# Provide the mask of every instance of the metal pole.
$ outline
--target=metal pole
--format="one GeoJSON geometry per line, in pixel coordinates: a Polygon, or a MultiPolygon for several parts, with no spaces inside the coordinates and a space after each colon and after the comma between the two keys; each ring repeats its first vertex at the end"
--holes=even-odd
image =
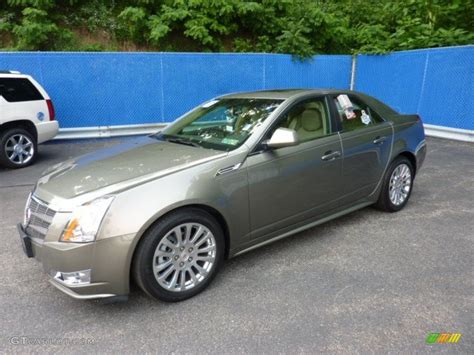
{"type": "Polygon", "coordinates": [[[351,71],[350,86],[350,90],[354,90],[355,84],[356,73],[356,69],[357,55],[352,55],[352,62],[351,71]]]}

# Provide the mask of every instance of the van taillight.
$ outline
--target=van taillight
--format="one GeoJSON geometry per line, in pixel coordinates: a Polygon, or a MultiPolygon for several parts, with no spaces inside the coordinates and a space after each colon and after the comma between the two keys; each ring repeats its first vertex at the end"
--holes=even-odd
{"type": "Polygon", "coordinates": [[[50,121],[54,121],[55,119],[55,112],[53,104],[51,100],[49,99],[46,100],[46,101],[48,109],[50,120],[50,121]]]}

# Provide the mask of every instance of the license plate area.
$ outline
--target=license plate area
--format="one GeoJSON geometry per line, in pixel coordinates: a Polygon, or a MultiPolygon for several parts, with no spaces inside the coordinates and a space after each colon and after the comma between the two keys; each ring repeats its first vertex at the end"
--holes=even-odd
{"type": "Polygon", "coordinates": [[[22,246],[23,250],[26,255],[26,256],[30,258],[34,256],[31,239],[26,233],[23,228],[22,224],[18,224],[17,227],[19,234],[20,238],[20,242],[22,246]]]}

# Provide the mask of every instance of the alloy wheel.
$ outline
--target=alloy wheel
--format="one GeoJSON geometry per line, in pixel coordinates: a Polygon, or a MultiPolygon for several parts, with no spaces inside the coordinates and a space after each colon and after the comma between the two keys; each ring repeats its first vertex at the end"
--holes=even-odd
{"type": "Polygon", "coordinates": [[[14,134],[6,141],[5,146],[5,151],[8,158],[11,162],[17,165],[22,165],[27,163],[33,158],[34,152],[34,145],[30,138],[25,135],[21,134],[14,134]]]}
{"type": "Polygon", "coordinates": [[[169,291],[180,292],[190,290],[206,279],[210,272],[216,261],[216,242],[213,233],[205,226],[199,223],[184,223],[175,227],[164,236],[159,243],[155,251],[153,259],[153,269],[154,275],[159,285],[169,291]]]}
{"type": "Polygon", "coordinates": [[[389,189],[389,196],[390,200],[394,205],[398,206],[404,203],[408,196],[411,188],[412,176],[411,171],[408,165],[403,163],[396,167],[392,173],[390,178],[389,189]]]}

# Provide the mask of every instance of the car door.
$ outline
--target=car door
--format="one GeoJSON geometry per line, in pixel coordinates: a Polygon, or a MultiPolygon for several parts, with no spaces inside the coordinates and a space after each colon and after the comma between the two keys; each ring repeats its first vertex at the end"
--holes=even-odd
{"type": "Polygon", "coordinates": [[[352,204],[369,196],[375,189],[383,175],[389,159],[393,136],[391,123],[386,121],[374,110],[365,103],[358,97],[354,95],[347,95],[352,104],[352,108],[348,112],[342,108],[340,103],[335,95],[332,102],[336,111],[342,144],[343,150],[343,180],[344,197],[342,200],[343,205],[352,204]]]}
{"type": "Polygon", "coordinates": [[[262,140],[269,139],[271,135],[277,128],[282,127],[294,129],[298,135],[300,143],[295,146],[264,150],[261,145],[248,158],[247,163],[249,186],[249,204],[252,233],[252,238],[272,237],[271,233],[277,234],[285,228],[299,223],[303,223],[327,210],[337,206],[337,199],[342,196],[341,176],[342,172],[342,158],[341,143],[329,113],[327,99],[321,96],[297,102],[280,116],[262,140]]]}

